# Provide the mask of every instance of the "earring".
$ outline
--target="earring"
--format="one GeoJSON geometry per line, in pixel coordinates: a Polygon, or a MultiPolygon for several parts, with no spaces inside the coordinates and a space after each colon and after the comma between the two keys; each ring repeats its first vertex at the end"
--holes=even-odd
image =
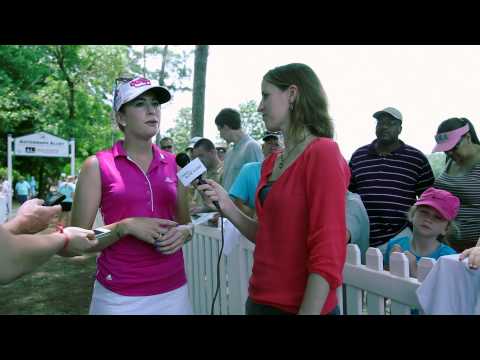
{"type": "Polygon", "coordinates": [[[289,108],[289,109],[292,113],[293,109],[293,103],[290,103],[289,108]]]}

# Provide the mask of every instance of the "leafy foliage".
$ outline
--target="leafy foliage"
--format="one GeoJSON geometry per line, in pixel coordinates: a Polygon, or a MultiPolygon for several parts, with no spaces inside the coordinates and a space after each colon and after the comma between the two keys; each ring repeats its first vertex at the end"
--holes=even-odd
{"type": "Polygon", "coordinates": [[[188,145],[190,141],[190,132],[192,121],[192,107],[186,107],[181,109],[180,110],[176,118],[175,127],[171,128],[166,131],[167,136],[173,138],[175,148],[177,153],[183,152],[188,145]]]}
{"type": "MultiPolygon", "coordinates": [[[[114,79],[127,73],[134,75],[143,74],[142,60],[131,46],[123,45],[108,46],[92,45],[1,45],[0,50],[0,128],[0,168],[7,168],[6,146],[8,133],[15,137],[43,131],[65,139],[74,138],[76,143],[76,166],[77,172],[85,158],[110,145],[123,136],[112,121],[111,107],[114,79]]],[[[164,71],[164,84],[172,91],[192,90],[189,84],[191,71],[187,62],[192,51],[182,51],[166,46],[145,46],[146,55],[153,57],[163,54],[162,50],[169,49],[164,71]]],[[[70,161],[66,158],[52,158],[30,157],[14,157],[14,169],[23,176],[34,175],[39,181],[40,195],[44,195],[47,179],[56,180],[62,172],[70,173],[70,161]]],[[[157,68],[149,69],[147,76],[157,78],[161,69],[157,68]]]]}
{"type": "Polygon", "coordinates": [[[435,177],[436,178],[445,170],[446,164],[446,157],[444,153],[435,153],[427,155],[427,159],[428,159],[435,177]]]}
{"type": "Polygon", "coordinates": [[[261,114],[256,111],[258,107],[254,99],[243,103],[239,105],[239,111],[241,115],[242,123],[242,127],[244,131],[254,139],[257,140],[261,139],[266,130],[261,114]]]}

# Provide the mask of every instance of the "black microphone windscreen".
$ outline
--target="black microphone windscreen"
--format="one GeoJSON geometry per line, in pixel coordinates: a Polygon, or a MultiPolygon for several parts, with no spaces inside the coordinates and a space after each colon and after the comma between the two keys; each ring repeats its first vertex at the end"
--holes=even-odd
{"type": "Polygon", "coordinates": [[[176,162],[178,166],[182,168],[186,166],[190,161],[190,160],[189,156],[185,153],[180,153],[176,155],[176,162]]]}

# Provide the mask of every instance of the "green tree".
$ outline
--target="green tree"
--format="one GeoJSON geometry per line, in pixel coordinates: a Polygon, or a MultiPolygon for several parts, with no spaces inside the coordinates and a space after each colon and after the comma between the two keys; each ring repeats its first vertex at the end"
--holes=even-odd
{"type": "Polygon", "coordinates": [[[195,49],[194,81],[193,82],[192,111],[192,120],[191,137],[199,136],[203,138],[204,118],[204,108],[205,98],[206,78],[207,64],[209,45],[197,45],[195,49]]]}
{"type": "MultiPolygon", "coordinates": [[[[188,62],[192,54],[193,50],[178,50],[175,46],[171,47],[169,45],[157,46],[159,45],[151,46],[144,45],[140,51],[130,47],[130,56],[131,60],[127,70],[134,75],[142,75],[145,77],[158,80],[160,85],[167,87],[172,94],[176,92],[191,91],[191,70],[188,66],[188,62]],[[149,59],[160,60],[161,66],[159,67],[149,68],[147,64],[149,59]]],[[[161,136],[159,132],[155,139],[156,144],[159,145],[161,136]]],[[[157,60],[156,64],[160,63],[157,60]]]]}
{"type": "MultiPolygon", "coordinates": [[[[48,46],[7,46],[0,46],[0,80],[5,86],[0,87],[0,116],[3,125],[0,129],[0,134],[3,140],[1,150],[6,151],[5,145],[8,132],[16,137],[40,131],[44,131],[66,139],[76,138],[76,156],[80,163],[88,156],[103,148],[111,145],[112,141],[119,136],[112,128],[110,119],[111,105],[112,79],[125,68],[128,62],[128,46],[94,46],[82,45],[68,46],[64,45],[48,46]]],[[[22,175],[34,175],[39,181],[40,193],[44,188],[46,177],[56,178],[69,163],[68,159],[20,157],[15,157],[14,166],[22,175]]],[[[2,156],[0,166],[6,166],[6,156],[2,156]]]]}
{"type": "Polygon", "coordinates": [[[242,123],[242,127],[245,132],[249,135],[256,140],[261,139],[266,130],[261,114],[256,111],[258,107],[255,100],[250,100],[239,105],[239,111],[241,115],[242,123]]]}
{"type": "Polygon", "coordinates": [[[192,110],[190,107],[186,107],[179,110],[178,114],[175,120],[175,127],[171,128],[166,131],[167,136],[172,138],[177,152],[183,152],[188,145],[190,141],[190,131],[192,124],[192,110]]]}
{"type": "Polygon", "coordinates": [[[428,159],[435,177],[436,178],[445,170],[446,164],[446,156],[443,152],[441,153],[434,153],[427,155],[427,159],[428,159]]]}

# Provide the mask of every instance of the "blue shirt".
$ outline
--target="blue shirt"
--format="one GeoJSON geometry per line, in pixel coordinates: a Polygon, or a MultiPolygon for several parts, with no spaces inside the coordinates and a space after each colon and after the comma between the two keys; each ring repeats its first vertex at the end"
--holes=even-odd
{"type": "Polygon", "coordinates": [[[235,180],[230,190],[229,195],[241,199],[245,203],[251,208],[255,209],[255,195],[258,184],[260,179],[262,162],[252,162],[244,165],[241,169],[239,174],[235,180]]]}
{"type": "Polygon", "coordinates": [[[28,197],[30,189],[30,185],[25,181],[21,182],[17,182],[15,188],[16,193],[17,191],[17,195],[21,195],[25,196],[26,194],[28,197]]]}
{"type": "Polygon", "coordinates": [[[365,254],[369,246],[369,220],[367,212],[359,195],[351,192],[347,190],[346,199],[346,224],[351,236],[350,242],[358,245],[361,252],[362,263],[365,263],[365,254]]]}
{"type": "Polygon", "coordinates": [[[73,184],[66,182],[61,185],[61,187],[57,190],[62,194],[66,196],[66,198],[62,201],[65,202],[73,202],[72,194],[73,194],[75,190],[75,186],[73,184]]]}
{"type": "Polygon", "coordinates": [[[438,260],[439,257],[446,255],[456,254],[455,250],[448,246],[444,244],[440,243],[440,245],[435,251],[428,255],[424,256],[420,256],[416,254],[411,248],[411,242],[412,238],[408,236],[402,237],[395,239],[390,240],[387,245],[386,255],[384,260],[387,265],[389,262],[389,256],[392,249],[394,245],[399,244],[403,251],[408,251],[412,253],[416,258],[417,262],[419,261],[421,257],[426,257],[438,260]]]}

